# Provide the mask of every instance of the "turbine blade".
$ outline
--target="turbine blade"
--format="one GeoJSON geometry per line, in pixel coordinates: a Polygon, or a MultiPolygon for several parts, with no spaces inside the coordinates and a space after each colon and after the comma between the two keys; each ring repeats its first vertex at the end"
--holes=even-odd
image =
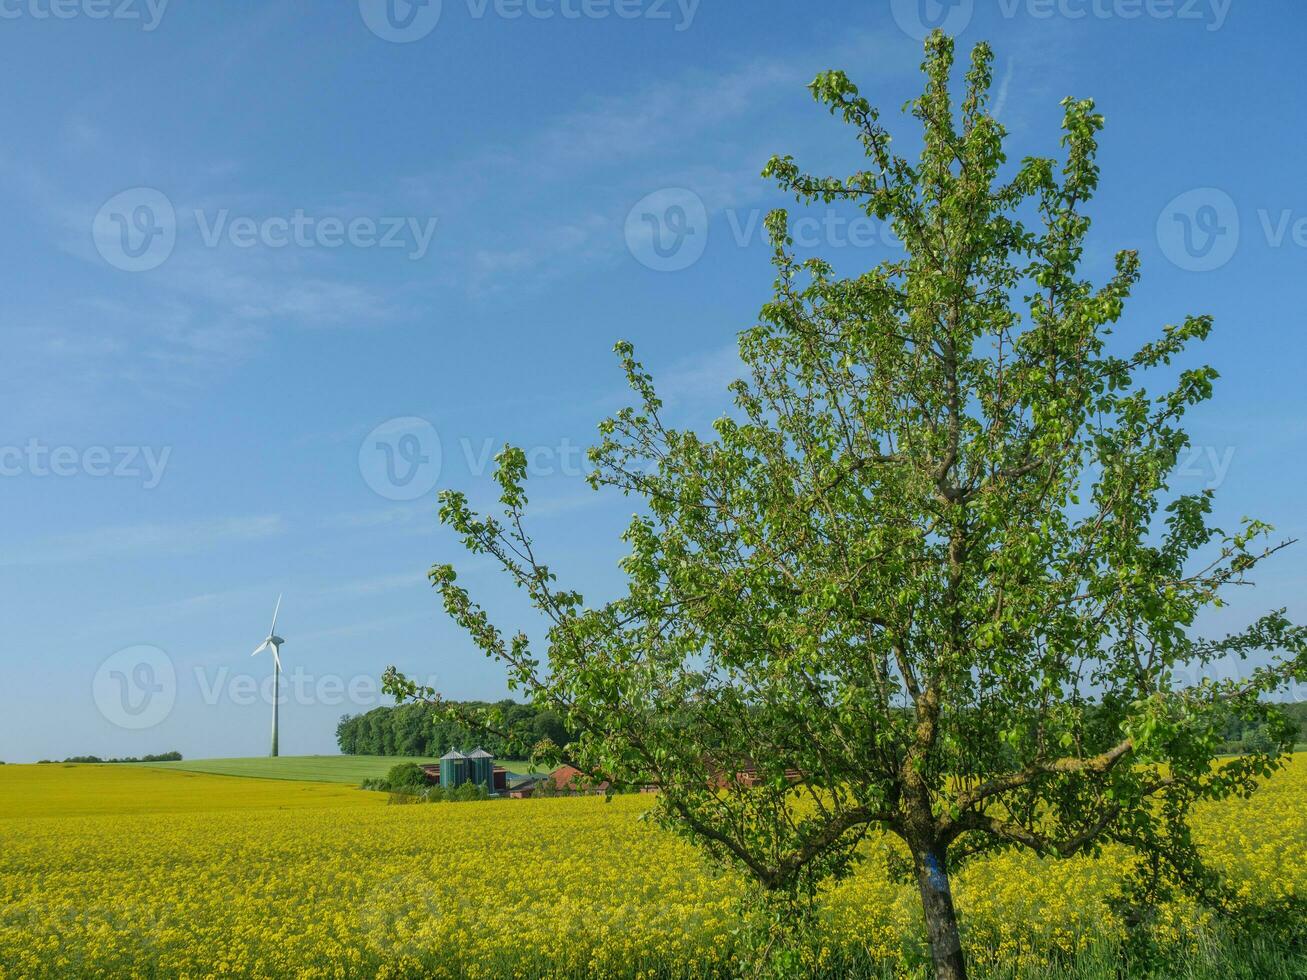
{"type": "Polygon", "coordinates": [[[275,627],[279,611],[280,604],[282,597],[280,593],[274,610],[274,615],[272,621],[272,625],[270,629],[270,635],[275,635],[276,632],[275,627]]]}
{"type": "Polygon", "coordinates": [[[282,671],[282,667],[279,656],[279,653],[276,645],[272,646],[274,660],[278,671],[282,671]]]}
{"type": "Polygon", "coordinates": [[[252,652],[251,656],[256,656],[269,646],[268,640],[266,640],[261,644],[252,652]]]}

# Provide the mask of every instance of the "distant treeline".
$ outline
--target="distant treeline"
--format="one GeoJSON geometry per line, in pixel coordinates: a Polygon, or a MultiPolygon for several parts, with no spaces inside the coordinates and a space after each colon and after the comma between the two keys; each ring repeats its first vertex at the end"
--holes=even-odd
{"type": "MultiPolygon", "coordinates": [[[[146,763],[180,761],[184,758],[180,752],[172,751],[155,755],[147,755],[140,757],[113,758],[103,759],[93,755],[68,757],[62,760],[63,763],[104,764],[146,763]]],[[[59,760],[42,759],[37,764],[56,764],[59,760]]]]}
{"type": "MultiPolygon", "coordinates": [[[[1228,724],[1224,733],[1225,738],[1224,751],[1230,753],[1236,753],[1269,749],[1269,738],[1261,725],[1237,719],[1228,724]]],[[[1307,736],[1307,700],[1280,704],[1287,717],[1297,725],[1298,731],[1297,739],[1300,744],[1307,736]]]]}
{"type": "MultiPolygon", "coordinates": [[[[508,744],[501,738],[469,730],[448,720],[428,705],[408,704],[395,707],[380,707],[363,714],[342,716],[337,728],[338,747],[343,754],[391,756],[437,757],[452,748],[468,749],[479,745],[499,758],[515,758],[529,751],[530,746],[546,736],[562,748],[572,740],[557,712],[507,700],[497,703],[504,712],[507,730],[525,733],[528,744],[508,744]]],[[[1269,747],[1266,732],[1256,724],[1235,720],[1228,725],[1224,734],[1223,752],[1237,753],[1269,747]]],[[[1282,704],[1288,716],[1299,726],[1299,742],[1307,736],[1307,701],[1282,704]]],[[[462,702],[467,707],[488,707],[486,702],[462,702]]]]}
{"type": "MultiPolygon", "coordinates": [[[[449,720],[428,705],[408,704],[395,707],[379,707],[363,714],[342,716],[337,728],[338,747],[343,754],[426,757],[439,757],[451,748],[470,749],[479,746],[499,758],[513,758],[528,752],[533,744],[547,737],[559,746],[566,746],[572,739],[557,712],[505,700],[496,705],[503,710],[506,730],[523,733],[523,740],[515,744],[493,735],[472,731],[449,720]]],[[[490,707],[487,702],[461,702],[467,708],[490,707]]]]}

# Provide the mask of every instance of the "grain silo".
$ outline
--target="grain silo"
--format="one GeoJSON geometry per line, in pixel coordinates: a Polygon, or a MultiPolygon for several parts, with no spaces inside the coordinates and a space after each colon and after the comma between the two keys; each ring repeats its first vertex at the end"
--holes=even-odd
{"type": "Polygon", "coordinates": [[[488,793],[493,791],[493,756],[479,747],[465,757],[468,761],[469,771],[468,779],[473,782],[484,787],[488,793]]]}
{"type": "Polygon", "coordinates": [[[440,784],[442,788],[449,790],[461,785],[468,780],[468,758],[457,750],[452,748],[440,758],[440,784]]]}

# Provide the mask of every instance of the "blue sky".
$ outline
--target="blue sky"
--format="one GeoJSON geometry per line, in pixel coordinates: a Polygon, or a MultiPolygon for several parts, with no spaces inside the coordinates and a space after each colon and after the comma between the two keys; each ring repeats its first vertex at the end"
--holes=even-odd
{"type": "MultiPolygon", "coordinates": [[[[1216,401],[1193,416],[1194,451],[1177,486],[1217,485],[1221,519],[1254,514],[1302,536],[1307,283],[1307,131],[1298,122],[1307,13],[1299,4],[1220,0],[1034,0],[728,4],[719,0],[452,0],[412,8],[402,0],[206,4],[132,0],[0,1],[0,187],[6,219],[0,227],[0,398],[0,758],[12,762],[82,753],[229,756],[266,752],[269,706],[248,688],[269,676],[267,659],[251,660],[279,592],[293,699],[282,708],[282,753],[332,752],[336,717],[380,702],[369,684],[391,662],[459,697],[503,695],[502,677],[443,616],[424,571],[459,552],[434,519],[434,490],[452,486],[489,501],[489,454],[506,440],[532,449],[536,534],[563,577],[598,597],[612,593],[628,503],[589,492],[579,452],[624,396],[611,345],[632,339],[681,423],[701,425],[725,408],[736,331],[752,323],[772,281],[759,217],[784,200],[757,175],[771,153],[792,153],[809,169],[842,173],[859,165],[854,143],[803,88],[820,69],[843,67],[909,142],[914,129],[896,110],[919,90],[920,25],[940,19],[967,44],[990,39],[1011,157],[1055,151],[1062,96],[1094,96],[1107,119],[1090,263],[1101,273],[1118,247],[1141,250],[1145,276],[1119,333],[1140,339],[1188,313],[1212,312],[1218,326],[1203,355],[1223,372],[1216,401]]],[[[1302,617],[1307,545],[1276,558],[1224,616],[1233,624],[1280,604],[1302,617]]],[[[817,210],[810,241],[850,272],[891,254],[881,229],[817,210]]],[[[461,560],[465,581],[511,626],[522,608],[485,563],[461,560]]]]}

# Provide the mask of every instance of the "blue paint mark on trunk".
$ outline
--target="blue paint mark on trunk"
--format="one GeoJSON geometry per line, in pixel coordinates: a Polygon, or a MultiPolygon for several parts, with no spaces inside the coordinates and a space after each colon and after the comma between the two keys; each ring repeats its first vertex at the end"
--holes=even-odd
{"type": "Polygon", "coordinates": [[[938,892],[946,892],[950,891],[948,879],[936,855],[927,853],[924,863],[928,874],[928,880],[932,888],[938,892]]]}

